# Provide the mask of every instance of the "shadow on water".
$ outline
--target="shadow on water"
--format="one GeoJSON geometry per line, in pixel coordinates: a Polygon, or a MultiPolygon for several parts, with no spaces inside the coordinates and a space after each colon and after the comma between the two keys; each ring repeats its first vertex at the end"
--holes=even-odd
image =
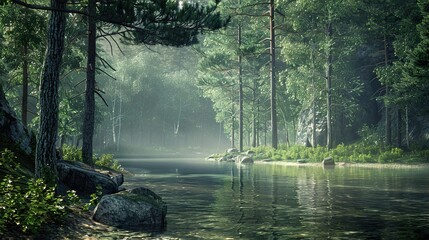
{"type": "Polygon", "coordinates": [[[135,175],[127,178],[125,187],[146,186],[161,196],[168,203],[167,230],[156,237],[188,239],[327,239],[426,239],[429,235],[429,176],[426,169],[386,169],[338,168],[329,169],[318,167],[289,167],[270,165],[240,165],[205,161],[200,158],[182,158],[178,159],[162,158],[132,159],[121,159],[121,164],[135,175]]]}

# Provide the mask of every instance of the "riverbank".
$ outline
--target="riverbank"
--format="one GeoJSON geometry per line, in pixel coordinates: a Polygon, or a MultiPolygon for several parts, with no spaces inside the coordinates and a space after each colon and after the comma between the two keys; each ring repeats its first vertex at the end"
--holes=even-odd
{"type": "MultiPolygon", "coordinates": [[[[352,163],[340,162],[336,162],[334,167],[349,167],[372,168],[378,168],[383,169],[381,168],[391,169],[393,168],[404,169],[429,168],[429,164],[427,163],[408,164],[396,163],[352,163]]],[[[276,160],[278,161],[270,160],[258,160],[253,163],[258,164],[269,164],[285,166],[302,167],[323,167],[322,163],[313,163],[315,162],[302,163],[290,161],[286,161],[276,160]]]]}

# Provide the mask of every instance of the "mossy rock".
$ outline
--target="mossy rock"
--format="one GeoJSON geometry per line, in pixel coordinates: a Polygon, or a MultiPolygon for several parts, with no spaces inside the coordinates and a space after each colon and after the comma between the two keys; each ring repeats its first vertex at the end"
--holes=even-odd
{"type": "Polygon", "coordinates": [[[138,229],[153,230],[160,231],[164,229],[166,225],[167,206],[160,196],[148,189],[143,187],[140,187],[115,194],[103,196],[103,197],[97,206],[94,211],[93,218],[94,220],[104,224],[120,228],[133,230],[138,229]]]}

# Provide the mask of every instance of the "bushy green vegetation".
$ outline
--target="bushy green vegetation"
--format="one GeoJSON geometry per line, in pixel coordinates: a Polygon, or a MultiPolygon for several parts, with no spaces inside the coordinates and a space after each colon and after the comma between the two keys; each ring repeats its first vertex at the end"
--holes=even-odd
{"type": "Polygon", "coordinates": [[[25,233],[37,233],[45,223],[55,221],[66,214],[64,198],[60,196],[55,196],[55,187],[50,187],[41,179],[28,178],[26,179],[22,176],[15,174],[21,171],[20,165],[17,163],[15,155],[9,150],[6,149],[0,153],[0,169],[5,173],[0,181],[0,236],[8,227],[16,228],[25,233]]]}
{"type": "MultiPolygon", "coordinates": [[[[110,168],[114,170],[120,171],[124,171],[124,170],[118,161],[114,158],[113,154],[103,154],[99,156],[94,155],[93,158],[94,163],[98,166],[110,168]]],[[[63,145],[62,149],[63,157],[64,160],[73,161],[77,161],[81,162],[83,161],[82,156],[82,150],[76,147],[68,145],[63,145]]]]}
{"type": "Polygon", "coordinates": [[[285,145],[281,145],[277,150],[266,146],[262,146],[252,149],[256,154],[256,159],[261,159],[268,158],[272,160],[290,160],[305,159],[311,162],[319,162],[326,157],[331,156],[338,162],[361,163],[429,163],[429,150],[413,150],[405,151],[399,148],[391,147],[385,147],[377,145],[369,145],[362,142],[355,144],[347,145],[341,144],[329,151],[324,147],[319,146],[314,148],[296,145],[289,147],[285,145]]]}
{"type": "Polygon", "coordinates": [[[56,195],[55,190],[55,186],[49,186],[41,179],[27,178],[13,174],[20,171],[21,167],[17,162],[14,153],[7,149],[0,152],[0,168],[2,175],[0,181],[0,237],[4,235],[6,231],[17,231],[26,234],[36,234],[42,229],[45,224],[55,222],[61,220],[67,213],[70,206],[78,206],[84,210],[88,210],[97,204],[101,195],[101,188],[97,187],[97,192],[91,195],[89,202],[84,202],[77,196],[75,191],[68,191],[65,196],[56,195]]]}
{"type": "Polygon", "coordinates": [[[37,233],[45,223],[57,220],[66,214],[64,199],[59,196],[55,196],[55,188],[47,186],[42,179],[30,179],[25,186],[21,186],[18,179],[12,178],[9,174],[2,179],[0,183],[0,210],[1,214],[0,225],[0,231],[2,234],[7,227],[18,227],[22,232],[37,233]]]}

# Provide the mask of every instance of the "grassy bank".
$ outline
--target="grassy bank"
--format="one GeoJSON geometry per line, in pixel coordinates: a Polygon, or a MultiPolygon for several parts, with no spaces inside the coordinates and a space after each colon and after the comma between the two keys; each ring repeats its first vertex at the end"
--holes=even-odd
{"type": "Polygon", "coordinates": [[[308,162],[320,162],[327,157],[333,157],[336,162],[355,163],[387,163],[408,164],[429,163],[429,149],[416,149],[404,150],[400,148],[359,144],[345,145],[340,144],[335,149],[328,150],[324,147],[319,146],[315,148],[295,145],[288,147],[286,145],[282,145],[277,149],[273,149],[272,147],[262,146],[250,149],[255,152],[255,160],[269,159],[275,161],[295,161],[299,159],[304,159],[308,162]]]}

